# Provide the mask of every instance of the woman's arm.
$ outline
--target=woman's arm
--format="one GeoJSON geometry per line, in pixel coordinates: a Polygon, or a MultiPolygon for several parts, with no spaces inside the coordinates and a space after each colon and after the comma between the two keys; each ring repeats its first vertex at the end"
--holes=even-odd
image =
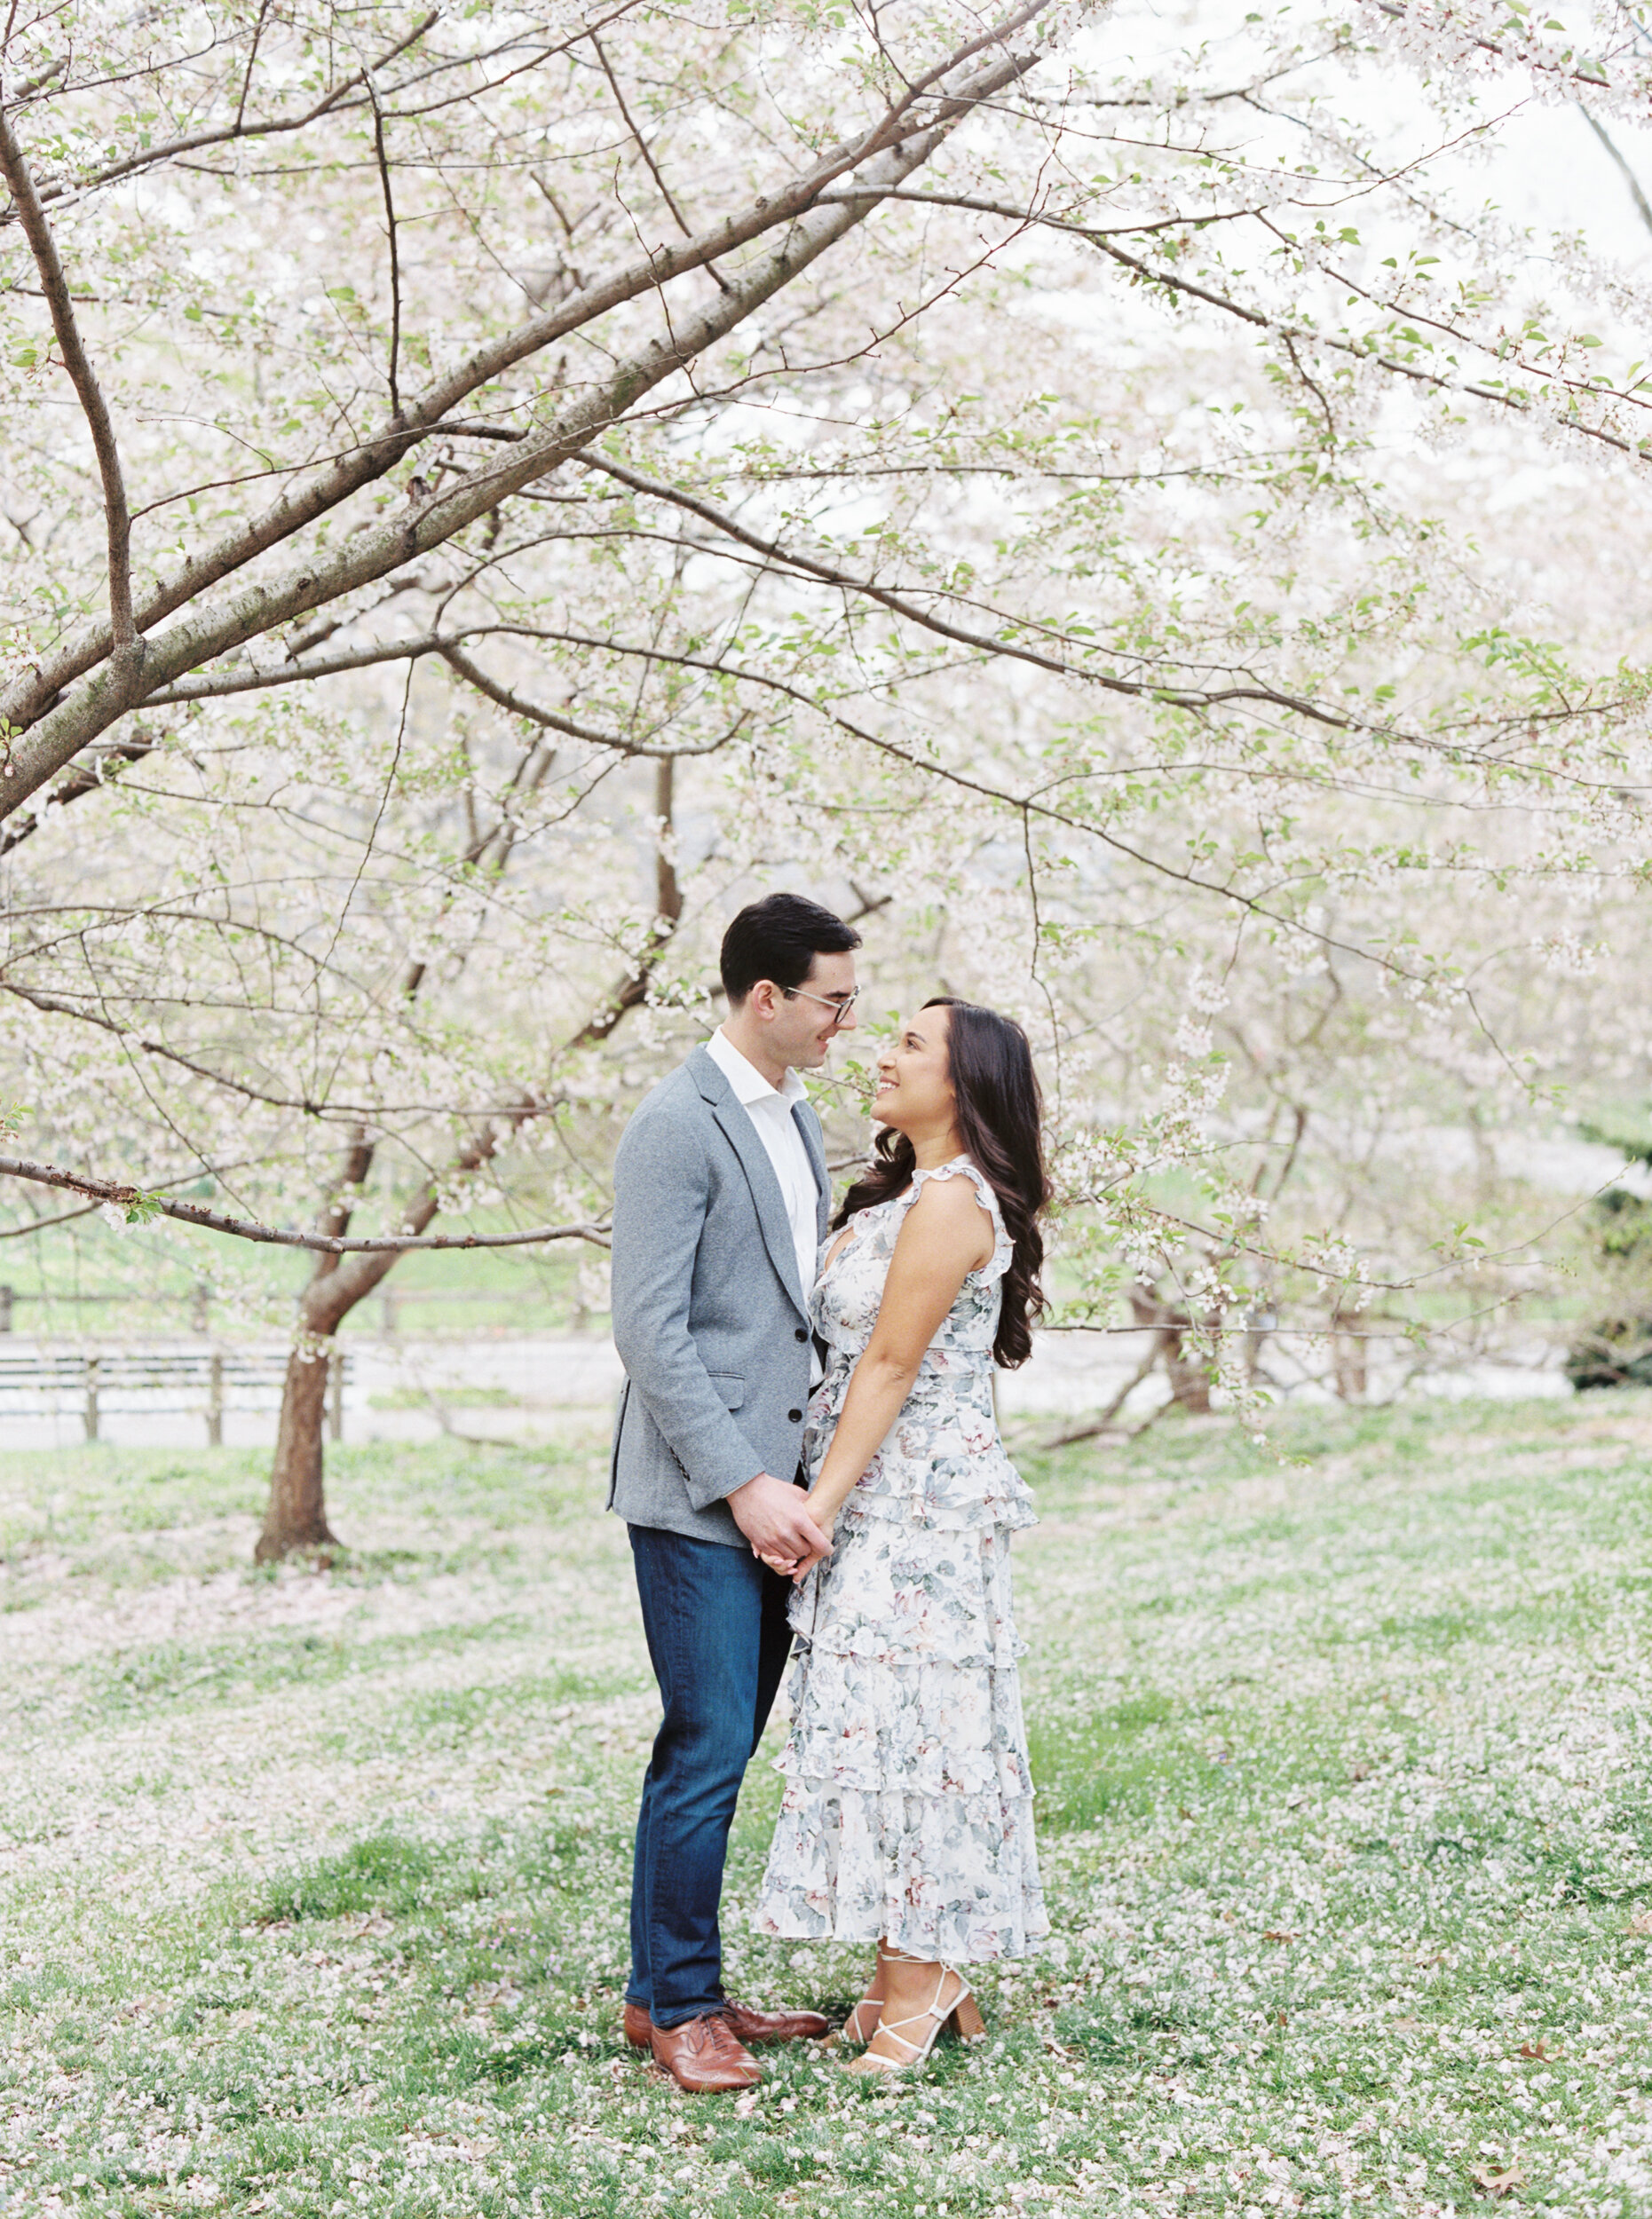
{"type": "Polygon", "coordinates": [[[968,1273],[991,1260],[994,1244],[993,1226],[968,1177],[929,1181],[906,1216],[892,1254],[874,1331],[855,1368],[836,1430],[807,1503],[815,1522],[827,1531],[897,1417],[921,1368],[922,1358],[955,1301],[968,1273]]]}

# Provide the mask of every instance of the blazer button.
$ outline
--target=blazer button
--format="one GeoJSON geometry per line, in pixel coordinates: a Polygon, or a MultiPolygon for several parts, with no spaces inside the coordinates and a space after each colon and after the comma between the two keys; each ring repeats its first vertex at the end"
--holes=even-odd
{"type": "Polygon", "coordinates": [[[807,1329],[800,1326],[794,1330],[794,1339],[801,1343],[805,1341],[808,1337],[807,1329]]]}
{"type": "Polygon", "coordinates": [[[801,1422],[802,1416],[802,1412],[800,1408],[788,1410],[788,1417],[791,1422],[801,1422]]]}

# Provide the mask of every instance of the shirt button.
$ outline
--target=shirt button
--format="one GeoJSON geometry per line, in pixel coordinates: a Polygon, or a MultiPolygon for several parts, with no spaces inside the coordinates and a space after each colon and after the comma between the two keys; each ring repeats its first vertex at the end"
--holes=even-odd
{"type": "Polygon", "coordinates": [[[802,1410],[794,1408],[788,1411],[788,1417],[791,1422],[801,1422],[802,1416],[802,1410]]]}
{"type": "Polygon", "coordinates": [[[801,1343],[807,1339],[807,1330],[802,1327],[799,1327],[794,1330],[794,1339],[801,1343]]]}

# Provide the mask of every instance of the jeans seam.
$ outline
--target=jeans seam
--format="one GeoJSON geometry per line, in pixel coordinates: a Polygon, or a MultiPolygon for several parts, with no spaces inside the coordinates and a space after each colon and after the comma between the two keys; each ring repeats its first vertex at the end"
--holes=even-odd
{"type": "MultiPolygon", "coordinates": [[[[658,1829],[662,1819],[661,1797],[657,1792],[652,1800],[652,1828],[648,1852],[649,1891],[644,1924],[648,1942],[652,1986],[653,1967],[661,1961],[662,1953],[668,1962],[669,1952],[661,1953],[657,1945],[662,1937],[656,1916],[658,1891],[654,1880],[658,1867],[658,1829]]],[[[662,1641],[672,1690],[678,1688],[684,1662],[684,1631],[682,1599],[674,1592],[668,1615],[669,1642],[662,1641]]],[[[662,1732],[673,1709],[674,1697],[662,1681],[662,1732]]],[[[681,1584],[681,1564],[674,1559],[670,1575],[674,1589],[681,1584]]]]}

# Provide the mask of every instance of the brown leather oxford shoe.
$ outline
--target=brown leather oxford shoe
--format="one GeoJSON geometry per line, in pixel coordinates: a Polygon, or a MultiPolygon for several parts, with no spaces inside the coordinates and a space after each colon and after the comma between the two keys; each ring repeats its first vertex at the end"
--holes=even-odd
{"type": "Polygon", "coordinates": [[[743,2003],[731,2002],[725,2006],[727,2016],[736,2035],[745,2044],[823,2039],[830,2030],[830,2021],[821,2013],[806,2010],[765,2011],[743,2003]]]}
{"type": "MultiPolygon", "coordinates": [[[[746,2045],[797,2040],[823,2040],[830,2030],[830,2023],[823,2014],[811,2011],[763,2011],[745,2004],[728,2003],[724,2010],[737,2038],[746,2045]]],[[[625,2041],[635,2049],[645,2049],[651,2047],[652,2022],[642,2006],[628,2002],[624,2007],[622,2026],[625,2041]]]]}
{"type": "Polygon", "coordinates": [[[650,2043],[654,2062],[684,2090],[691,2093],[744,2090],[756,2084],[762,2077],[760,2066],[736,2036],[725,2014],[713,2013],[668,2029],[651,2026],[650,2043]]]}

